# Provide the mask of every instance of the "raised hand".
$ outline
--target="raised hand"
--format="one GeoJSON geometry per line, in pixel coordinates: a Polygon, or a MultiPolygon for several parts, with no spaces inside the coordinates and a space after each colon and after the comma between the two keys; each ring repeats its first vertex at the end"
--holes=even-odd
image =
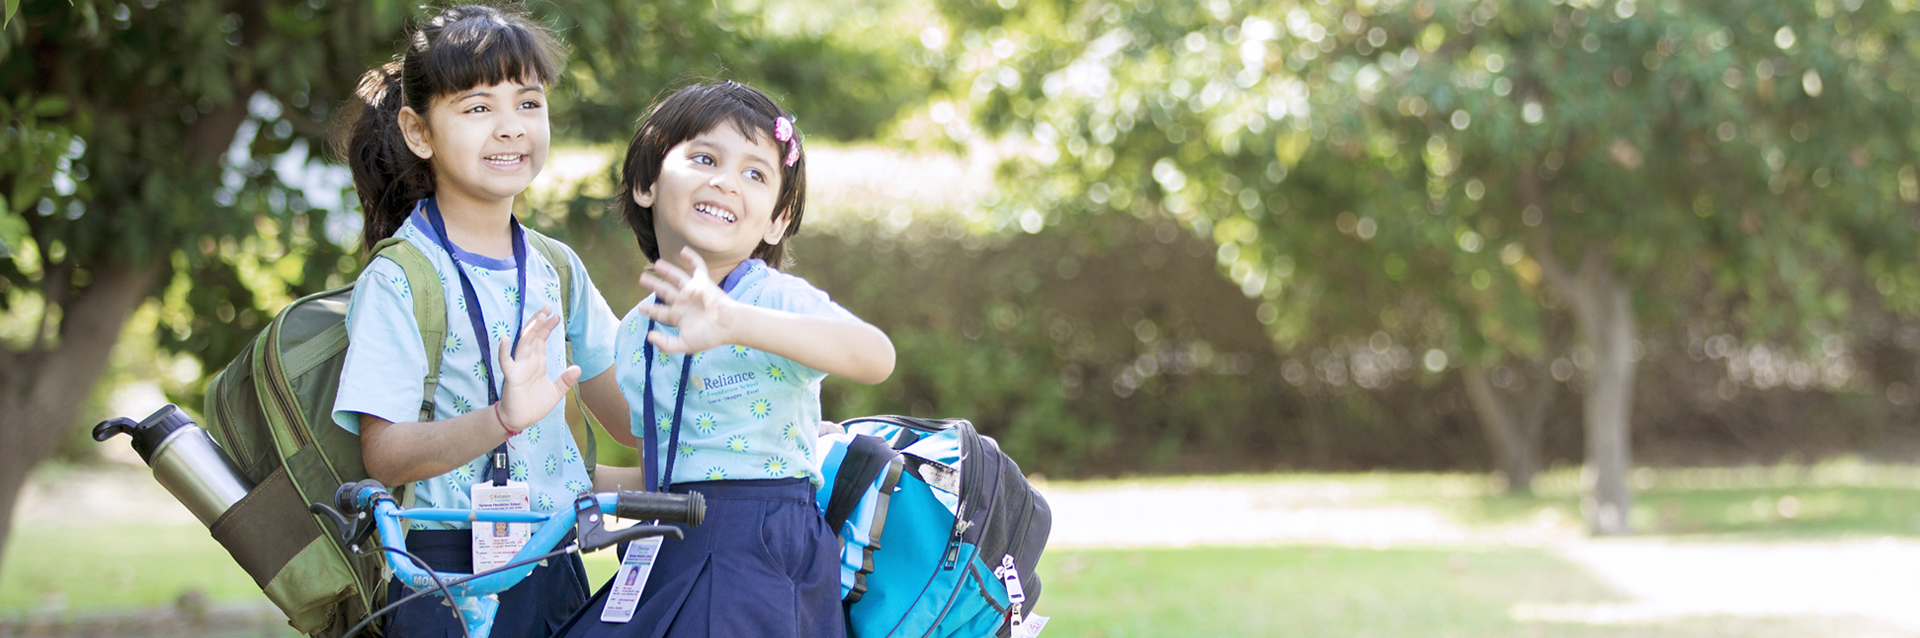
{"type": "Polygon", "coordinates": [[[570,366],[556,379],[547,379],[547,338],[559,324],[562,317],[547,307],[541,309],[522,330],[519,338],[517,358],[513,353],[509,339],[502,338],[498,345],[498,358],[505,380],[498,408],[500,420],[508,429],[516,433],[529,427],[551,412],[578,381],[582,370],[577,366],[570,366]]]}
{"type": "Polygon", "coordinates": [[[651,271],[641,275],[640,284],[655,293],[655,303],[642,306],[642,311],[656,322],[679,328],[680,335],[674,336],[656,330],[649,333],[648,340],[664,352],[681,353],[704,351],[731,342],[733,306],[737,303],[713,282],[703,259],[689,247],[682,250],[679,256],[682,264],[676,264],[667,256],[655,263],[651,271]]]}

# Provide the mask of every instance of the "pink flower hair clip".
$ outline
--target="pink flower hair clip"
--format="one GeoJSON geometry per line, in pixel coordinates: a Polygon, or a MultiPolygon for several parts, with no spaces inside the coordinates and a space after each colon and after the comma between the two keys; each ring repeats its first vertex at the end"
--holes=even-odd
{"type": "Polygon", "coordinates": [[[774,134],[777,140],[789,144],[789,151],[784,163],[788,167],[794,166],[800,154],[800,143],[792,119],[787,116],[776,117],[774,134]]]}

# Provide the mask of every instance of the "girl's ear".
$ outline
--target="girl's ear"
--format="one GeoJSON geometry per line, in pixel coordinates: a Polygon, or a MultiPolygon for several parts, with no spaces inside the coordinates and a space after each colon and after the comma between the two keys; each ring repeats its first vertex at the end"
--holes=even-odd
{"type": "Polygon", "coordinates": [[[431,144],[431,134],[424,117],[409,107],[402,107],[398,115],[398,123],[409,149],[418,157],[423,160],[431,159],[433,152],[433,148],[431,144]]]}
{"type": "Polygon", "coordinates": [[[651,187],[642,187],[636,184],[631,193],[633,201],[638,205],[644,208],[651,208],[654,198],[651,192],[651,187]]]}
{"type": "Polygon", "coordinates": [[[792,220],[792,214],[783,215],[778,219],[774,220],[763,234],[763,242],[769,245],[776,245],[784,238],[786,229],[792,220]]]}

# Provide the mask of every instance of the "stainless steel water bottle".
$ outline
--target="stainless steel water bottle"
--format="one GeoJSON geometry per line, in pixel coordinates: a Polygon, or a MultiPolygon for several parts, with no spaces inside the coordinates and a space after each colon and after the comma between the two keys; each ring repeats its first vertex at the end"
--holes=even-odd
{"type": "Polygon", "coordinates": [[[93,439],[103,442],[119,433],[129,434],[134,448],[151,469],[155,478],[202,522],[210,528],[226,510],[245,496],[253,487],[237,470],[229,457],[207,432],[171,403],[138,422],[121,416],[97,424],[93,430],[93,439]]]}

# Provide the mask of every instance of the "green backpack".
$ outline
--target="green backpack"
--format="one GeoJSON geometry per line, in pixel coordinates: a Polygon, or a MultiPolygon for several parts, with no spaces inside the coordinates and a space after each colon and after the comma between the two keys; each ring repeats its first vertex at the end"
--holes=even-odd
{"type": "MultiPolygon", "coordinates": [[[[211,532],[301,634],[336,637],[386,602],[389,573],[381,552],[355,553],[308,509],[310,503],[332,504],[335,490],[342,484],[366,478],[358,436],[334,425],[331,415],[348,341],[345,319],[353,284],[300,298],[287,306],[208,386],[203,413],[208,431],[255,487],[211,526],[211,532]]],[[[413,291],[415,317],[422,334],[429,372],[423,381],[421,419],[430,421],[447,323],[441,277],[421,250],[401,238],[390,238],[377,244],[372,252],[401,266],[413,291]]],[[[565,307],[571,305],[571,264],[558,242],[528,229],[524,236],[557,269],[565,307]]],[[[596,446],[591,422],[574,428],[591,472],[596,446]]],[[[407,503],[405,485],[392,490],[407,503]]]]}

